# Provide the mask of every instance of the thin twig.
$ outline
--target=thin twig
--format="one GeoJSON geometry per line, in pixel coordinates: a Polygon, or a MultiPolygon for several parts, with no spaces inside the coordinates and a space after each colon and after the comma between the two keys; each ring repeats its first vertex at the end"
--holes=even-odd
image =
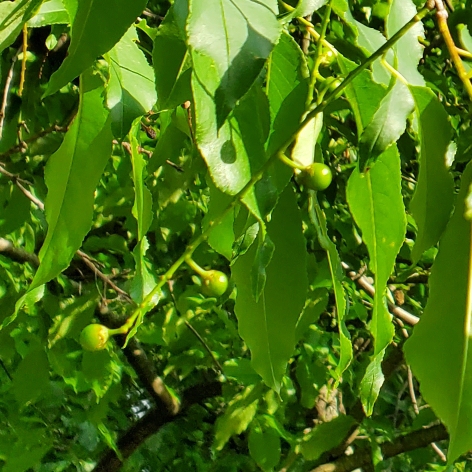
{"type": "Polygon", "coordinates": [[[27,25],[26,22],[23,26],[23,34],[22,53],[23,53],[21,65],[20,83],[19,86],[18,94],[21,98],[22,95],[25,81],[26,66],[27,58],[27,44],[28,34],[27,25]]]}
{"type": "Polygon", "coordinates": [[[65,126],[60,126],[55,124],[31,137],[24,140],[21,143],[16,145],[4,152],[0,154],[0,159],[4,160],[7,157],[11,155],[24,150],[26,145],[54,132],[66,132],[69,125],[65,126]]]}
{"type": "Polygon", "coordinates": [[[21,46],[15,54],[12,59],[12,63],[6,78],[2,102],[0,110],[0,139],[2,138],[3,132],[4,122],[6,113],[6,109],[8,101],[8,96],[11,84],[13,77],[13,72],[15,64],[21,51],[21,46]]]}
{"type": "MultiPolygon", "coordinates": [[[[342,263],[342,267],[348,272],[348,276],[366,291],[369,295],[373,296],[375,292],[375,288],[370,283],[365,276],[359,276],[359,274],[354,271],[352,271],[349,265],[343,262],[342,263]]],[[[391,313],[402,320],[408,324],[412,326],[418,324],[419,318],[400,307],[388,301],[388,307],[391,313]]]]}
{"type": "MultiPolygon", "coordinates": [[[[107,285],[111,287],[115,292],[123,296],[129,303],[134,303],[128,293],[119,287],[106,275],[99,270],[88,255],[79,249],[76,253],[83,261],[90,270],[107,285]]],[[[44,211],[44,203],[36,197],[20,183],[25,181],[18,178],[18,176],[7,171],[7,170],[0,166],[0,173],[11,179],[12,182],[23,192],[26,197],[36,205],[39,209],[44,211]]],[[[0,245],[0,252],[2,249],[0,245]]],[[[6,253],[6,250],[2,251],[6,253]]]]}
{"type": "MultiPolygon", "coordinates": [[[[423,447],[435,441],[444,440],[448,438],[447,432],[444,426],[441,424],[418,430],[405,435],[400,436],[391,442],[386,442],[380,445],[381,454],[384,459],[387,459],[403,453],[423,447]]],[[[371,466],[372,462],[372,451],[370,447],[366,447],[357,450],[355,453],[349,456],[343,456],[332,462],[324,464],[315,468],[310,472],[349,472],[357,469],[371,466]]]]}
{"type": "Polygon", "coordinates": [[[205,341],[195,328],[186,320],[185,319],[185,324],[200,342],[211,357],[218,369],[221,374],[223,373],[223,369],[221,365],[205,341]]]}
{"type": "Polygon", "coordinates": [[[442,0],[435,0],[437,22],[439,31],[445,43],[458,74],[458,75],[464,86],[469,96],[469,99],[472,100],[472,84],[463,63],[458,50],[455,44],[449,29],[447,21],[448,15],[447,11],[445,8],[442,0]]]}

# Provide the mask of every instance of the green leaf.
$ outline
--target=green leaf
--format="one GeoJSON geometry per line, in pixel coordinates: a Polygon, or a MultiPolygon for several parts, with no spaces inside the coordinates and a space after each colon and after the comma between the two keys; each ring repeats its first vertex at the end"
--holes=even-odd
{"type": "Polygon", "coordinates": [[[232,258],[232,252],[233,244],[235,239],[233,227],[234,221],[234,210],[228,213],[219,224],[215,225],[212,222],[225,210],[232,200],[232,198],[218,190],[213,184],[211,180],[207,178],[210,195],[208,210],[202,222],[202,229],[206,230],[212,223],[213,227],[207,241],[210,246],[216,251],[224,256],[230,261],[232,258]]]}
{"type": "Polygon", "coordinates": [[[444,423],[450,435],[448,460],[451,464],[460,455],[472,449],[472,424],[470,420],[472,416],[472,350],[470,344],[472,333],[471,311],[472,277],[471,271],[472,253],[472,233],[471,222],[464,218],[465,200],[470,191],[470,185],[472,181],[472,165],[469,163],[462,177],[461,189],[457,199],[456,209],[439,242],[439,251],[434,262],[429,280],[429,298],[419,323],[415,327],[412,335],[404,347],[406,358],[419,382],[422,394],[440,420],[444,423]]]}
{"type": "MultiPolygon", "coordinates": [[[[354,19],[350,10],[347,0],[338,0],[333,3],[333,9],[346,23],[354,32],[357,37],[357,44],[363,51],[366,57],[368,57],[382,46],[387,41],[380,31],[369,27],[354,19]]],[[[372,67],[374,81],[380,84],[388,85],[390,78],[390,74],[382,64],[379,57],[373,64],[372,67]]],[[[388,62],[393,64],[393,55],[390,49],[386,55],[388,62]]]]}
{"type": "Polygon", "coordinates": [[[325,311],[328,303],[328,291],[323,288],[319,288],[310,294],[309,300],[302,312],[296,326],[296,339],[301,339],[311,324],[316,322],[321,314],[325,311]]]}
{"type": "Polygon", "coordinates": [[[384,349],[373,356],[368,366],[360,384],[360,396],[364,410],[367,416],[372,415],[374,406],[379,394],[379,392],[384,382],[384,377],[382,369],[382,363],[385,353],[385,349],[384,349]]]}
{"type": "Polygon", "coordinates": [[[279,463],[281,455],[281,447],[280,436],[276,429],[271,427],[264,421],[256,420],[252,422],[248,438],[248,444],[250,455],[263,471],[272,471],[277,464],[279,463]]]}
{"type": "Polygon", "coordinates": [[[71,24],[71,43],[68,50],[68,55],[57,71],[53,73],[44,96],[53,94],[92,65],[97,58],[110,50],[126,32],[139,14],[143,11],[146,5],[146,0],[138,0],[131,2],[127,0],[114,0],[113,4],[94,0],[82,0],[78,2],[77,10],[71,24]],[[106,27],[103,26],[106,18],[106,27]]]}
{"type": "Polygon", "coordinates": [[[296,42],[288,33],[283,32],[269,59],[266,83],[266,93],[270,104],[271,125],[269,141],[267,148],[270,155],[281,147],[297,130],[304,114],[308,95],[308,78],[309,74],[305,56],[296,42]]]}
{"type": "Polygon", "coordinates": [[[18,0],[14,1],[4,1],[0,3],[0,52],[12,44],[20,33],[23,26],[35,13],[42,2],[42,0],[18,0]]]}
{"type": "Polygon", "coordinates": [[[187,52],[184,34],[179,27],[176,21],[174,13],[174,7],[171,7],[165,17],[157,32],[154,42],[153,53],[153,63],[155,71],[155,84],[157,91],[159,110],[167,109],[171,109],[191,99],[190,79],[191,65],[187,52]]]}
{"type": "Polygon", "coordinates": [[[21,408],[30,403],[34,403],[47,388],[49,384],[49,363],[44,348],[38,345],[33,345],[26,356],[20,364],[13,377],[12,389],[15,397],[21,408]]]}
{"type": "Polygon", "coordinates": [[[401,190],[400,158],[396,147],[392,147],[383,154],[369,171],[362,173],[356,168],[348,181],[347,192],[347,200],[355,221],[362,231],[362,236],[369,252],[370,260],[370,268],[375,275],[375,284],[376,290],[371,328],[375,341],[375,353],[382,351],[390,342],[394,332],[391,317],[387,310],[384,297],[386,290],[386,284],[391,273],[399,250],[403,243],[406,227],[406,221],[401,190]]]}
{"type": "Polygon", "coordinates": [[[387,94],[382,100],[372,119],[362,132],[359,143],[359,162],[360,170],[364,171],[366,167],[372,165],[379,156],[390,146],[398,140],[405,130],[407,117],[411,114],[414,108],[414,102],[408,87],[397,79],[387,94]]]}
{"type": "Polygon", "coordinates": [[[140,130],[140,120],[138,117],[134,123],[130,132],[129,137],[131,148],[131,155],[133,170],[133,179],[135,191],[135,199],[132,211],[133,215],[136,219],[138,224],[138,240],[141,241],[145,236],[151,224],[153,216],[152,211],[152,196],[149,190],[144,183],[144,175],[146,164],[143,155],[138,151],[139,145],[137,137],[140,130]]]}
{"type": "Polygon", "coordinates": [[[417,261],[425,250],[437,243],[450,217],[453,205],[453,179],[448,170],[446,156],[451,138],[451,126],[444,108],[431,90],[421,87],[411,87],[410,90],[415,101],[415,109],[418,120],[418,135],[420,143],[420,168],[416,190],[410,205],[410,211],[414,218],[418,227],[417,237],[412,252],[412,260],[417,261]]]}
{"type": "Polygon", "coordinates": [[[335,372],[335,375],[339,381],[343,372],[349,365],[352,359],[352,347],[349,334],[344,319],[346,315],[346,297],[342,283],[344,274],[339,254],[336,246],[330,239],[328,234],[326,218],[317,201],[316,202],[315,192],[311,191],[310,204],[310,216],[316,229],[319,243],[322,248],[326,251],[334,290],[339,335],[340,339],[340,351],[339,362],[335,372]]]}
{"type": "MultiPolygon", "coordinates": [[[[383,154],[379,158],[373,167],[368,171],[362,174],[358,168],[354,170],[348,182],[347,191],[347,200],[355,221],[362,231],[362,236],[368,250],[370,258],[370,268],[375,276],[375,292],[372,319],[370,326],[375,342],[374,347],[374,355],[376,363],[380,366],[381,359],[376,358],[383,357],[383,352],[393,338],[394,330],[390,314],[387,309],[385,297],[387,281],[393,269],[397,254],[403,243],[406,227],[406,220],[401,189],[401,181],[400,158],[396,147],[392,146],[383,154]]],[[[373,397],[362,398],[364,405],[374,403],[378,391],[371,390],[373,397]]]]}
{"type": "MultiPolygon", "coordinates": [[[[145,257],[145,255],[149,247],[149,245],[146,237],[144,237],[135,247],[133,251],[133,256],[135,260],[136,271],[130,285],[130,296],[138,305],[142,303],[144,299],[156,285],[156,280],[152,273],[148,270],[148,262],[145,257]]],[[[157,305],[160,296],[155,296],[152,301],[153,305],[157,305]]]]}
{"type": "Polygon", "coordinates": [[[110,77],[106,91],[107,95],[107,106],[111,111],[113,134],[119,139],[124,137],[128,132],[134,119],[147,113],[153,106],[157,100],[155,89],[153,71],[142,52],[135,43],[138,39],[136,29],[133,25],[105,57],[110,66],[110,77]]]}
{"type": "MultiPolygon", "coordinates": [[[[356,122],[359,137],[363,130],[371,121],[378,108],[378,105],[382,100],[386,94],[385,88],[381,85],[375,82],[370,71],[364,70],[345,88],[345,95],[352,109],[356,122]]],[[[356,68],[356,64],[340,55],[337,55],[338,64],[343,74],[347,74],[356,68]]]]}
{"type": "Polygon", "coordinates": [[[190,48],[193,66],[192,85],[195,94],[196,88],[202,88],[204,93],[213,104],[211,123],[206,123],[207,105],[201,104],[200,100],[195,100],[197,135],[206,133],[198,128],[210,126],[219,130],[237,103],[249,90],[261,71],[280,35],[280,26],[276,19],[277,5],[276,0],[262,0],[255,2],[248,0],[208,0],[204,2],[194,0],[190,0],[186,31],[188,36],[187,41],[190,48]]]}
{"type": "MultiPolygon", "coordinates": [[[[419,61],[423,58],[424,48],[420,43],[419,38],[425,38],[424,29],[422,22],[418,22],[399,39],[393,47],[395,55],[395,67],[402,76],[412,85],[424,86],[424,79],[417,69],[419,61]]],[[[416,15],[417,11],[415,3],[411,0],[392,0],[386,24],[386,34],[389,39],[402,27],[416,15]]]]}
{"type": "Polygon", "coordinates": [[[323,113],[318,113],[314,118],[310,119],[300,131],[297,136],[291,154],[293,160],[299,164],[305,166],[311,165],[315,159],[315,149],[318,138],[323,126],[323,113]]]}
{"type": "Polygon", "coordinates": [[[107,349],[101,351],[93,352],[84,351],[82,361],[82,372],[86,381],[94,392],[97,398],[97,400],[103,397],[110,387],[116,375],[114,365],[114,361],[107,349]]]}
{"type": "Polygon", "coordinates": [[[69,15],[63,4],[62,0],[48,0],[41,5],[36,15],[31,18],[27,23],[27,27],[40,27],[55,24],[67,24],[70,22],[69,15]]]}
{"type": "Polygon", "coordinates": [[[250,249],[233,264],[232,273],[238,291],[236,301],[235,310],[239,324],[239,332],[251,351],[252,364],[255,371],[260,374],[266,384],[278,391],[289,359],[293,352],[296,343],[295,334],[296,325],[306,297],[307,286],[306,263],[306,245],[302,230],[301,217],[292,188],[288,186],[281,196],[266,230],[275,247],[272,258],[266,269],[266,282],[258,301],[254,299],[252,283],[248,276],[251,272],[257,256],[257,246],[253,244],[250,249]]]}
{"type": "Polygon", "coordinates": [[[305,436],[303,441],[300,445],[300,451],[306,460],[316,460],[324,453],[338,446],[346,437],[356,422],[353,418],[349,416],[341,415],[326,423],[323,423],[315,427],[309,434],[305,436]]]}
{"type": "Polygon", "coordinates": [[[259,235],[260,237],[256,255],[254,261],[251,274],[253,297],[257,303],[261,294],[265,286],[267,275],[266,269],[272,258],[274,253],[275,247],[268,234],[264,234],[260,231],[259,235]]]}
{"type": "Polygon", "coordinates": [[[85,236],[90,229],[92,221],[95,190],[111,152],[112,139],[109,114],[103,105],[103,84],[97,77],[86,73],[81,76],[79,110],[60,147],[49,159],[46,167],[45,176],[48,192],[45,204],[48,233],[39,254],[41,263],[31,285],[30,290],[52,279],[68,266],[74,254],[80,247],[85,236]]]}
{"type": "Polygon", "coordinates": [[[312,14],[312,13],[320,8],[327,3],[327,0],[299,0],[298,4],[294,10],[286,15],[284,15],[282,19],[283,23],[287,23],[294,19],[294,18],[305,17],[312,14]]]}
{"type": "Polygon", "coordinates": [[[230,402],[223,415],[218,418],[216,422],[216,427],[214,443],[214,448],[220,451],[231,437],[231,436],[239,434],[246,430],[256,414],[258,404],[262,395],[263,383],[257,385],[247,387],[243,392],[239,394],[230,402]]]}

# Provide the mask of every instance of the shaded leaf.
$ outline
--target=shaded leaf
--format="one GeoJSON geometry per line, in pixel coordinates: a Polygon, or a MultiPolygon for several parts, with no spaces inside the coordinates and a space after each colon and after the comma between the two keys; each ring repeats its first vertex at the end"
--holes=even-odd
{"type": "Polygon", "coordinates": [[[36,401],[49,385],[49,363],[43,347],[34,344],[20,364],[13,377],[12,389],[15,397],[21,408],[28,404],[36,401]]]}
{"type": "Polygon", "coordinates": [[[115,137],[122,138],[127,134],[134,119],[145,114],[152,108],[156,101],[156,96],[153,71],[142,52],[135,43],[138,39],[135,26],[132,26],[121,39],[105,57],[110,65],[110,78],[106,89],[107,99],[107,107],[111,110],[112,128],[115,137]]]}
{"type": "Polygon", "coordinates": [[[129,137],[131,148],[131,155],[133,171],[133,180],[135,192],[135,199],[132,211],[133,215],[136,219],[138,224],[138,240],[141,241],[145,236],[151,224],[153,218],[152,209],[152,196],[144,181],[144,174],[146,166],[143,155],[138,149],[139,147],[137,136],[140,129],[140,120],[138,117],[135,121],[130,132],[129,137]]]}
{"type": "Polygon", "coordinates": [[[280,27],[276,18],[277,4],[276,0],[263,0],[256,2],[248,0],[208,0],[204,2],[190,0],[186,31],[188,36],[187,41],[190,48],[193,63],[192,86],[194,90],[200,86],[213,104],[214,109],[212,123],[207,125],[203,117],[200,100],[195,100],[197,131],[197,136],[203,126],[214,126],[219,129],[236,105],[237,101],[247,93],[258,76],[278,39],[280,32],[280,27]]]}
{"type": "Polygon", "coordinates": [[[404,348],[407,360],[420,383],[420,389],[424,397],[440,420],[444,423],[450,434],[448,460],[451,464],[460,455],[472,449],[472,380],[472,350],[470,344],[472,334],[471,311],[472,277],[470,269],[472,258],[472,236],[471,221],[464,218],[465,200],[470,191],[470,185],[472,181],[472,167],[469,163],[462,177],[461,189],[457,199],[456,209],[439,242],[439,251],[434,262],[429,280],[429,297],[423,314],[410,339],[406,341],[404,348]]]}
{"type": "Polygon", "coordinates": [[[103,105],[103,85],[99,79],[86,73],[81,78],[79,110],[58,151],[49,158],[45,173],[48,194],[45,204],[48,233],[39,254],[41,263],[31,285],[30,290],[52,279],[68,266],[74,254],[80,247],[85,236],[90,229],[92,221],[94,196],[95,190],[111,152],[112,138],[110,126],[109,114],[103,105]]]}
{"type": "Polygon", "coordinates": [[[171,7],[166,15],[165,19],[157,30],[157,34],[154,40],[153,55],[153,63],[155,71],[155,83],[158,99],[158,106],[159,110],[173,108],[191,99],[190,79],[191,65],[187,52],[187,47],[185,41],[185,35],[178,26],[174,14],[174,7],[171,7]]]}
{"type": "Polygon", "coordinates": [[[324,453],[336,447],[342,442],[356,422],[353,418],[349,416],[341,415],[326,423],[323,423],[315,427],[304,439],[300,446],[300,453],[308,460],[316,460],[324,453]]]}
{"type": "Polygon", "coordinates": [[[293,352],[296,343],[295,334],[296,324],[305,301],[307,286],[305,240],[302,231],[301,219],[293,191],[289,186],[281,195],[267,228],[267,231],[275,247],[272,258],[266,269],[266,282],[258,301],[254,299],[251,280],[248,274],[252,272],[257,252],[257,246],[253,244],[250,249],[233,264],[232,273],[238,291],[235,308],[239,324],[239,332],[251,351],[252,364],[256,372],[260,374],[266,384],[275,390],[279,390],[282,377],[286,369],[287,362],[293,352]]]}
{"type": "Polygon", "coordinates": [[[227,442],[233,435],[237,435],[245,431],[255,416],[262,392],[262,383],[257,385],[248,387],[240,394],[239,394],[230,402],[223,415],[218,418],[216,422],[216,427],[214,443],[214,449],[221,450],[227,442]]]}
{"type": "Polygon", "coordinates": [[[417,186],[410,205],[410,211],[414,218],[418,227],[417,237],[412,252],[412,260],[417,261],[425,250],[436,244],[449,219],[453,204],[453,179],[447,168],[446,157],[451,137],[451,127],[445,110],[432,91],[422,87],[410,87],[415,103],[415,109],[418,120],[418,135],[420,143],[420,168],[417,186]]]}
{"type": "Polygon", "coordinates": [[[281,455],[281,447],[280,436],[276,429],[272,428],[264,421],[257,421],[257,420],[252,423],[248,438],[248,444],[250,455],[263,471],[272,471],[277,464],[279,463],[281,455]]]}

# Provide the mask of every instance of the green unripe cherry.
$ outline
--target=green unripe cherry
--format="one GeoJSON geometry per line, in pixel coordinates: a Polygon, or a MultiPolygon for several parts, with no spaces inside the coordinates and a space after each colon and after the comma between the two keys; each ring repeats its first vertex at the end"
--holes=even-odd
{"type": "Polygon", "coordinates": [[[227,276],[223,272],[216,270],[207,270],[202,277],[202,293],[207,296],[212,297],[218,297],[224,294],[228,287],[228,280],[227,276]]]}
{"type": "Polygon", "coordinates": [[[97,351],[105,349],[108,340],[110,335],[109,331],[110,331],[107,327],[101,324],[90,324],[83,329],[80,335],[80,343],[83,349],[87,351],[97,351]]]}
{"type": "Polygon", "coordinates": [[[325,190],[331,184],[332,180],[332,173],[330,168],[326,165],[322,163],[315,162],[306,168],[302,173],[302,183],[308,188],[312,190],[319,191],[325,190]]]}

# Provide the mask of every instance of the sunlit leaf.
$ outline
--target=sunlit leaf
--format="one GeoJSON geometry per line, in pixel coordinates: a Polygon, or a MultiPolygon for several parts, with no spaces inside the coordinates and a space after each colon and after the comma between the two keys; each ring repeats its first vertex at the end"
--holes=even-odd
{"type": "Polygon", "coordinates": [[[77,10],[71,24],[71,42],[66,58],[59,68],[51,77],[45,96],[53,94],[92,65],[97,58],[111,49],[125,33],[137,17],[144,9],[146,5],[146,0],[138,0],[131,2],[124,0],[115,0],[111,3],[106,3],[95,0],[82,0],[78,2],[77,10]],[[103,27],[105,18],[107,27],[103,27]]]}

